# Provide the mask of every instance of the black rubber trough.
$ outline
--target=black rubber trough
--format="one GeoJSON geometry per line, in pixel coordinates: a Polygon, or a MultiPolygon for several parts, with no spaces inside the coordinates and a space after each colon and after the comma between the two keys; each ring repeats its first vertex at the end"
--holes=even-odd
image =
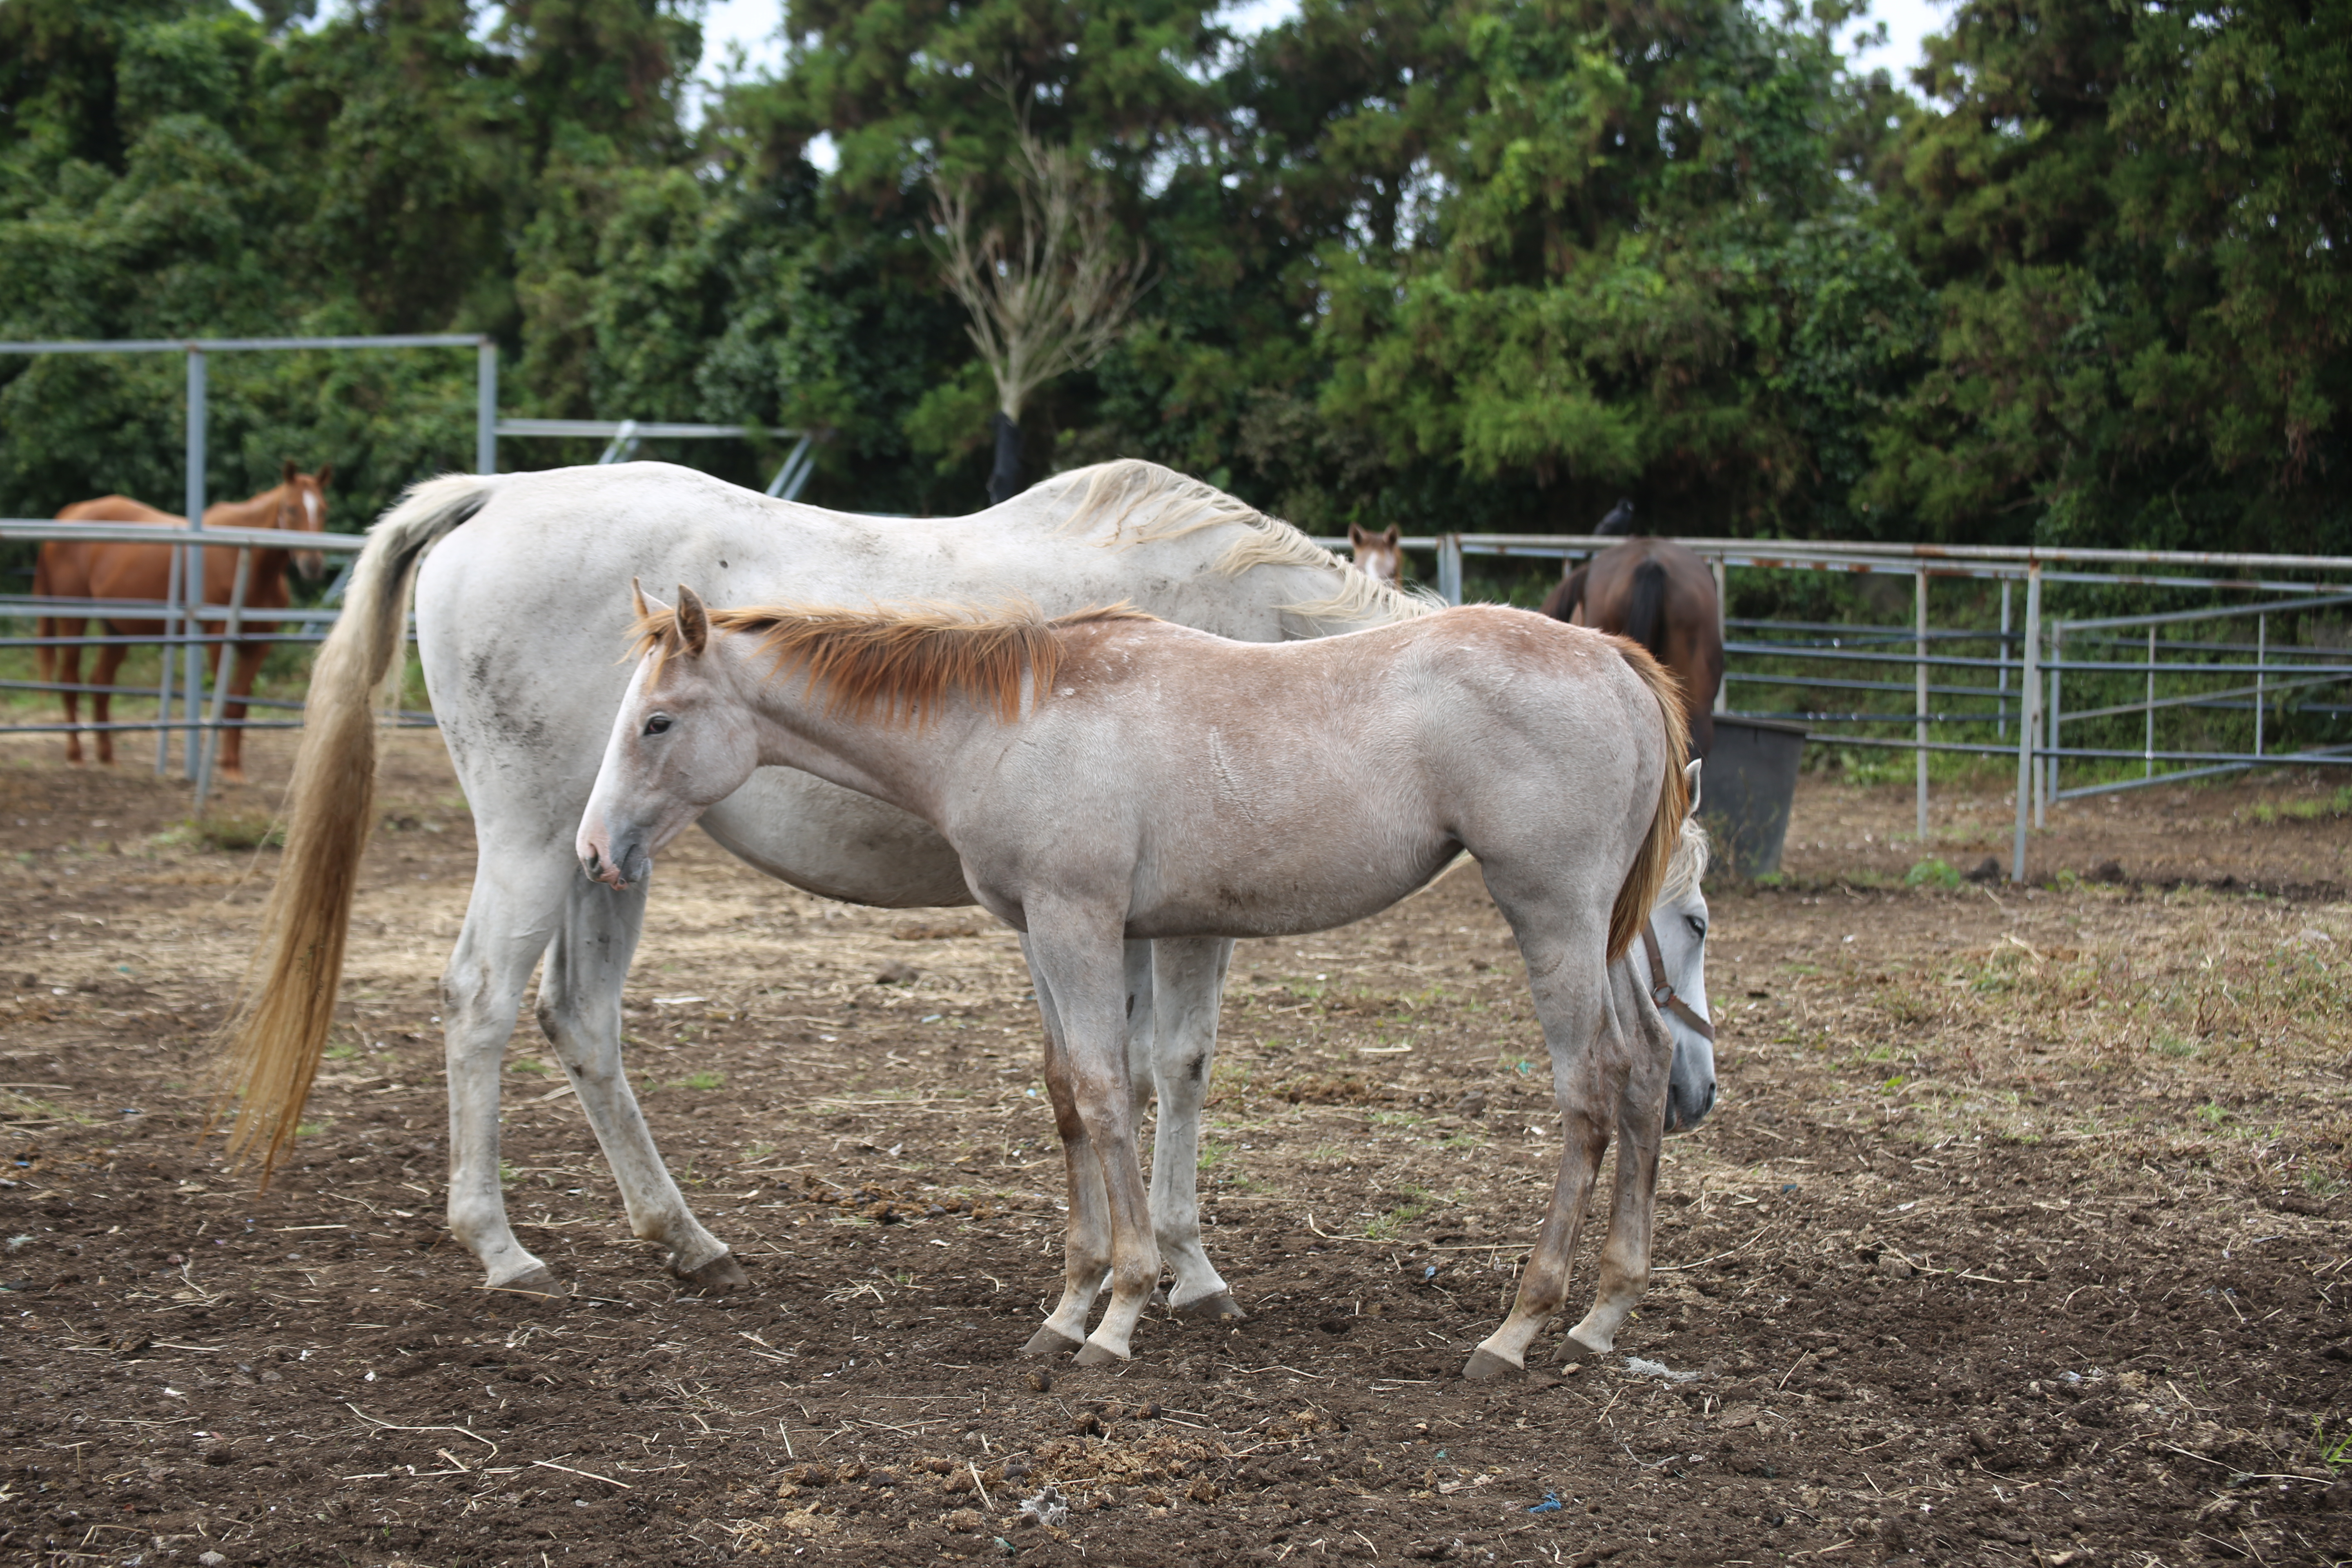
{"type": "Polygon", "coordinates": [[[1779,870],[1807,731],[1801,724],[1717,714],[1713,744],[1702,771],[1700,815],[1713,838],[1713,868],[1747,881],[1779,870]]]}

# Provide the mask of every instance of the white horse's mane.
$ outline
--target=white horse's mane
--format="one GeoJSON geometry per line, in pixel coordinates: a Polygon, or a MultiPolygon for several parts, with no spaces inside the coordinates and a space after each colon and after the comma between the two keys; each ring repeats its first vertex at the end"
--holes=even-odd
{"type": "Polygon", "coordinates": [[[1045,482],[1077,498],[1064,529],[1077,534],[1106,529],[1103,545],[1118,550],[1228,525],[1248,530],[1215,563],[1215,570],[1233,577],[1259,566],[1324,568],[1338,574],[1338,586],[1323,599],[1278,606],[1286,613],[1314,620],[1407,619],[1444,607],[1443,601],[1425,590],[1409,590],[1381,583],[1356,571],[1287,522],[1270,517],[1210,485],[1146,460],[1127,458],[1071,470],[1045,482]]]}
{"type": "Polygon", "coordinates": [[[1709,862],[1710,846],[1707,832],[1695,816],[1685,821],[1654,907],[1659,907],[1688,898],[1698,887],[1709,862]]]}

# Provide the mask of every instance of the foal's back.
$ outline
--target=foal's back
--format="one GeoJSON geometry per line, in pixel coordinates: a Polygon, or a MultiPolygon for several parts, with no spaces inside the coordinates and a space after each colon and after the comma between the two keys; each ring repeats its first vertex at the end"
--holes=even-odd
{"type": "Polygon", "coordinates": [[[1474,605],[1332,638],[1274,645],[1235,643],[1162,622],[1113,621],[1066,630],[1063,664],[1000,765],[996,800],[1054,799],[1058,808],[1013,858],[1132,855],[1130,935],[1241,935],[1320,929],[1375,913],[1424,884],[1465,847],[1480,858],[1548,856],[1563,875],[1605,882],[1601,898],[1612,895],[1656,808],[1665,757],[1657,700],[1612,637],[1515,609],[1474,605]],[[1370,827],[1339,832],[1329,813],[1336,799],[1370,827]]]}

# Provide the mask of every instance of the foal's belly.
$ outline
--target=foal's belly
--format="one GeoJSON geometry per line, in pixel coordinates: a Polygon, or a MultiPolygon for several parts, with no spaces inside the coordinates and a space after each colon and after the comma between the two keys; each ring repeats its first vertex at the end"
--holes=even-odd
{"type": "Polygon", "coordinates": [[[1244,858],[1193,875],[1147,882],[1131,904],[1126,935],[1130,939],[1192,937],[1257,937],[1298,934],[1338,927],[1380,913],[1422,888],[1454,861],[1463,846],[1444,838],[1416,851],[1382,857],[1380,863],[1369,865],[1344,842],[1325,843],[1320,858],[1244,858]]]}

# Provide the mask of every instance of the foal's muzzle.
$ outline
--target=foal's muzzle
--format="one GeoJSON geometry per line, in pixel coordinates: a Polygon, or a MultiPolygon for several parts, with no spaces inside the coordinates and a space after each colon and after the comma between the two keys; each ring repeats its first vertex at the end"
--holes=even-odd
{"type": "Polygon", "coordinates": [[[1669,1084],[1666,1131],[1670,1132],[1689,1131],[1710,1111],[1716,1097],[1716,1083],[1712,1080],[1686,1083],[1677,1079],[1669,1084]]]}

